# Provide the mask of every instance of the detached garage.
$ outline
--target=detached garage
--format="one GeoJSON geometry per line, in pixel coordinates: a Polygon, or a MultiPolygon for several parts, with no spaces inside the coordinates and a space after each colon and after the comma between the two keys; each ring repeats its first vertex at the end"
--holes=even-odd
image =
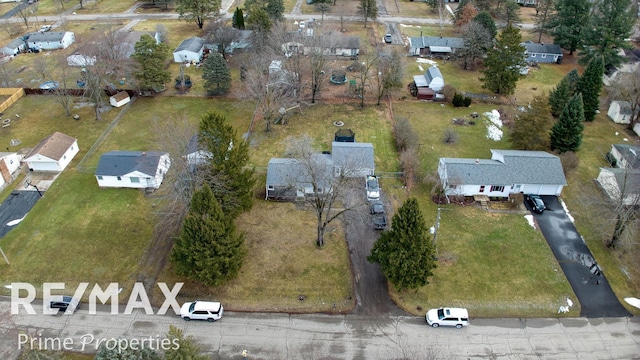
{"type": "Polygon", "coordinates": [[[25,156],[23,162],[26,163],[30,171],[40,171],[59,172],[63,171],[79,151],[79,148],[76,139],[60,132],[56,132],[41,141],[30,153],[25,156]]]}

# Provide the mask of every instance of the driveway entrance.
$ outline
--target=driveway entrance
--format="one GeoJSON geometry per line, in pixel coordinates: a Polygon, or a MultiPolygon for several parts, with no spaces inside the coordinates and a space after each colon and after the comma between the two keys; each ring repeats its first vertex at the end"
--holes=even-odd
{"type": "Polygon", "coordinates": [[[581,316],[593,318],[598,317],[627,317],[632,316],[621,304],[612,290],[604,274],[596,263],[590,251],[562,206],[556,196],[542,196],[547,208],[542,214],[532,213],[557,260],[574,291],[581,305],[581,316]]]}

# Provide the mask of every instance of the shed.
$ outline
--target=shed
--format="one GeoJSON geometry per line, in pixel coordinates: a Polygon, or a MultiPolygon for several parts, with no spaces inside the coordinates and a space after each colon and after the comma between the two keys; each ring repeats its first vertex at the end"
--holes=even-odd
{"type": "Polygon", "coordinates": [[[201,38],[197,37],[192,37],[182,41],[180,45],[174,50],[173,54],[174,58],[174,62],[179,63],[196,62],[200,62],[203,56],[205,45],[205,40],[201,38]]]}
{"type": "Polygon", "coordinates": [[[335,133],[334,140],[336,142],[355,142],[355,133],[350,129],[340,129],[335,133]]]}
{"type": "Polygon", "coordinates": [[[96,61],[97,61],[96,56],[90,56],[82,55],[78,53],[76,53],[67,57],[67,62],[69,66],[75,66],[82,67],[91,66],[95,65],[96,61]]]}
{"type": "Polygon", "coordinates": [[[40,32],[30,34],[27,40],[28,48],[34,48],[40,50],[46,50],[65,49],[70,45],[75,42],[75,36],[73,32],[50,32],[38,33],[40,32]]]}
{"type": "Polygon", "coordinates": [[[426,87],[420,87],[418,88],[417,89],[417,99],[420,100],[433,100],[436,95],[435,91],[433,89],[426,87]]]}
{"type": "MultiPolygon", "coordinates": [[[[610,105],[608,110],[607,115],[610,119],[616,123],[621,124],[630,124],[634,114],[634,112],[630,103],[626,101],[612,101],[610,105]]],[[[636,116],[640,108],[636,110],[636,116]]]]}
{"type": "Polygon", "coordinates": [[[117,93],[110,97],[109,101],[112,107],[120,107],[130,102],[130,98],[129,94],[125,91],[121,91],[117,93]]]}

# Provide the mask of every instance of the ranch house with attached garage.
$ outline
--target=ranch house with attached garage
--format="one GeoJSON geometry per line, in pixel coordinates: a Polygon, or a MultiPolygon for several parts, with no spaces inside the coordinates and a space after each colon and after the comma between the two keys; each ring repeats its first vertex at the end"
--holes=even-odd
{"type": "Polygon", "coordinates": [[[438,174],[446,195],[451,196],[465,196],[484,195],[490,197],[507,197],[511,194],[520,193],[542,195],[560,195],[563,188],[567,183],[560,160],[557,156],[541,151],[505,150],[491,150],[492,156],[490,160],[482,159],[448,158],[439,158],[438,174]]]}
{"type": "Polygon", "coordinates": [[[169,170],[171,163],[168,152],[152,151],[143,152],[141,151],[111,151],[101,155],[95,174],[99,186],[104,187],[127,188],[159,188],[167,171],[169,170]]]}
{"type": "Polygon", "coordinates": [[[75,36],[73,32],[47,32],[41,33],[33,33],[29,35],[27,42],[29,48],[34,48],[40,50],[45,50],[66,49],[70,45],[75,42],[75,36]]]}
{"type": "Polygon", "coordinates": [[[63,171],[79,151],[77,139],[59,132],[58,131],[44,139],[24,157],[23,162],[26,163],[30,171],[50,171],[59,172],[63,171]]]}

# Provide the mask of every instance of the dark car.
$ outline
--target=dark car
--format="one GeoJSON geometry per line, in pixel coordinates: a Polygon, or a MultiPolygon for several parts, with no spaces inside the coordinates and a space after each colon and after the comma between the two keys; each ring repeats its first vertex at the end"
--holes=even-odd
{"type": "Polygon", "coordinates": [[[383,213],[379,213],[374,215],[373,216],[373,220],[374,228],[377,230],[382,230],[386,228],[387,226],[387,222],[386,215],[383,213]]]}
{"type": "Polygon", "coordinates": [[[370,204],[370,214],[379,214],[384,213],[384,206],[382,202],[378,200],[374,201],[371,201],[370,204]]]}
{"type": "Polygon", "coordinates": [[[392,35],[390,34],[385,34],[384,38],[384,42],[387,43],[392,43],[392,35]]]}
{"type": "Polygon", "coordinates": [[[537,213],[543,213],[543,212],[546,208],[546,207],[543,201],[538,195],[530,194],[531,195],[526,195],[525,198],[528,203],[531,207],[532,210],[537,213]]]}
{"type": "Polygon", "coordinates": [[[69,313],[73,313],[80,306],[79,299],[75,298],[71,296],[54,296],[49,299],[48,304],[49,309],[53,310],[58,309],[58,311],[66,312],[69,308],[69,313]]]}

